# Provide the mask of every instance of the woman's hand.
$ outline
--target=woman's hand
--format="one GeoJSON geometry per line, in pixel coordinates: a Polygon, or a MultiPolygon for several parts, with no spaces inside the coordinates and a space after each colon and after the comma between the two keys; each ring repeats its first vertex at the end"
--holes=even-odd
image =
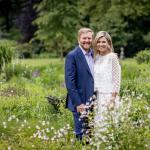
{"type": "Polygon", "coordinates": [[[115,105],[115,101],[116,97],[112,96],[108,105],[108,108],[109,110],[113,110],[115,105]]]}
{"type": "Polygon", "coordinates": [[[115,97],[119,94],[116,92],[112,92],[111,95],[112,97],[117,98],[115,97]]]}

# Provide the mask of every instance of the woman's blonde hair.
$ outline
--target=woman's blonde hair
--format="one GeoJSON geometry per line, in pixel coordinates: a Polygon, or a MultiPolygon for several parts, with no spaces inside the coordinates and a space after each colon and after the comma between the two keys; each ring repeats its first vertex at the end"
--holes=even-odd
{"type": "Polygon", "coordinates": [[[94,55],[96,56],[98,52],[97,50],[97,46],[96,46],[98,41],[101,37],[105,37],[110,47],[109,51],[110,50],[112,53],[114,50],[112,42],[112,39],[110,35],[105,31],[99,31],[96,35],[96,36],[93,43],[94,51],[94,55]]]}

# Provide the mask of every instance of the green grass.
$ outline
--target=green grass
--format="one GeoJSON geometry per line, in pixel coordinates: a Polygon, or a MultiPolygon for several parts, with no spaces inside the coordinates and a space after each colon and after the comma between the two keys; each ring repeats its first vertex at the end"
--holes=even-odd
{"type": "Polygon", "coordinates": [[[21,64],[31,66],[42,66],[52,64],[56,64],[60,62],[62,62],[62,60],[54,58],[50,59],[44,58],[46,59],[41,59],[43,58],[39,59],[20,59],[18,60],[21,64]]]}
{"type": "MultiPolygon", "coordinates": [[[[60,104],[59,111],[60,112],[56,111],[52,105],[50,105],[45,97],[49,95],[54,96],[61,98],[64,98],[66,94],[66,90],[64,86],[64,60],[60,62],[60,59],[24,59],[19,61],[22,65],[26,65],[31,67],[32,71],[38,71],[39,75],[36,77],[27,78],[21,74],[22,75],[15,76],[10,80],[6,82],[0,82],[0,115],[1,113],[0,122],[0,150],[9,148],[19,150],[26,150],[35,149],[39,150],[43,149],[45,150],[49,149],[55,150],[60,149],[64,150],[77,149],[82,149],[82,145],[76,141],[70,142],[74,138],[73,131],[73,120],[71,112],[64,108],[64,101],[60,104]],[[55,136],[55,132],[67,125],[65,124],[70,124],[71,128],[69,130],[68,134],[56,140],[52,141],[51,138],[55,136]],[[44,133],[50,138],[47,140],[42,139],[39,137],[32,137],[36,132],[44,133]],[[50,129],[54,126],[54,131],[50,129]]],[[[149,124],[148,114],[148,108],[150,111],[148,100],[149,95],[144,95],[145,93],[149,93],[150,85],[148,82],[144,83],[143,81],[150,76],[149,65],[143,64],[138,65],[134,59],[126,59],[121,62],[122,70],[122,86],[121,90],[123,95],[125,96],[123,101],[128,99],[133,101],[133,106],[130,112],[130,116],[126,118],[120,127],[115,130],[114,135],[114,141],[110,140],[109,143],[103,143],[104,149],[108,145],[114,144],[114,142],[119,143],[119,148],[122,150],[132,149],[133,150],[149,150],[145,147],[146,143],[149,147],[148,141],[149,133],[148,128],[149,124]],[[145,122],[140,126],[134,126],[132,122],[137,123],[141,118],[145,122]],[[131,92],[127,93],[124,93],[124,89],[127,89],[131,92]]],[[[109,131],[113,132],[113,128],[109,131]]],[[[91,149],[91,147],[87,147],[87,149],[91,149]]],[[[124,107],[125,111],[126,112],[126,107],[124,107]]]]}

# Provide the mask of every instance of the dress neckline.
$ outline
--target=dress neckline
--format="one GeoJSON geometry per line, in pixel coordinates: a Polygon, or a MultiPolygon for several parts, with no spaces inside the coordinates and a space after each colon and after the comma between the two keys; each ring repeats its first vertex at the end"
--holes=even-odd
{"type": "Polygon", "coordinates": [[[105,55],[101,55],[99,54],[100,57],[105,57],[113,53],[111,52],[109,53],[108,53],[105,55]]]}

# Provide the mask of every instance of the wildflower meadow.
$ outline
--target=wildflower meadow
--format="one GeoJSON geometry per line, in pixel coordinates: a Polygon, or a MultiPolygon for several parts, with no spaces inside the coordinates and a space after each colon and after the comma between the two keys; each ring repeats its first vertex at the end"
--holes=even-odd
{"type": "Polygon", "coordinates": [[[13,60],[13,64],[10,64],[4,68],[0,76],[0,126],[0,150],[29,150],[33,149],[40,150],[58,150],[85,149],[89,150],[96,149],[98,144],[100,150],[150,150],[150,74],[150,65],[145,63],[138,64],[135,59],[126,59],[121,61],[122,73],[121,91],[120,95],[122,103],[121,112],[116,126],[109,122],[108,131],[102,133],[106,138],[97,137],[97,141],[95,140],[95,136],[89,139],[89,145],[84,144],[84,138],[83,143],[77,142],[74,136],[72,115],[70,111],[65,108],[65,104],[66,90],[64,82],[64,59],[62,62],[58,59],[43,59],[21,60],[13,60]],[[47,100],[49,96],[50,100],[47,100]]]}
{"type": "Polygon", "coordinates": [[[0,0],[0,150],[150,150],[150,27],[147,26],[150,24],[150,0],[0,0]],[[118,56],[121,67],[121,88],[118,98],[120,106],[118,110],[115,110],[114,103],[110,104],[108,113],[104,113],[107,118],[105,124],[96,130],[95,118],[96,100],[92,97],[86,105],[86,111],[82,112],[80,119],[85,121],[83,130],[84,134],[82,141],[77,141],[74,132],[74,125],[72,112],[65,108],[66,97],[67,93],[64,78],[64,67],[65,57],[78,43],[83,49],[87,49],[82,44],[89,47],[91,42],[91,48],[95,49],[95,45],[99,39],[92,41],[85,36],[81,37],[83,28],[89,28],[94,32],[93,36],[94,40],[96,35],[99,31],[107,31],[110,35],[113,41],[107,39],[107,42],[102,42],[103,48],[108,47],[114,47],[114,51],[118,56]]]}

